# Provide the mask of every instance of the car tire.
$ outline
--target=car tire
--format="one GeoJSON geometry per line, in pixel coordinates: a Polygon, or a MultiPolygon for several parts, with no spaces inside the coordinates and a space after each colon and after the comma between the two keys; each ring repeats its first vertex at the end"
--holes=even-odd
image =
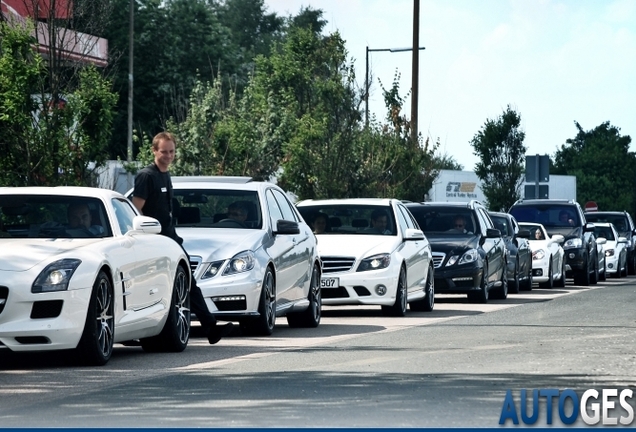
{"type": "Polygon", "coordinates": [[[555,287],[564,288],[566,285],[566,269],[565,262],[566,261],[562,260],[561,269],[561,275],[554,285],[555,287]]]}
{"type": "Polygon", "coordinates": [[[114,339],[114,325],[115,321],[114,310],[114,291],[110,280],[105,271],[101,270],[98,274],[93,286],[89,303],[85,325],[77,350],[80,359],[84,364],[96,366],[106,365],[112,354],[114,339]]]}
{"type": "Polygon", "coordinates": [[[548,281],[539,283],[540,288],[545,288],[552,289],[554,286],[554,276],[552,266],[553,268],[552,259],[552,255],[549,260],[548,281]]]}
{"type": "Polygon", "coordinates": [[[288,326],[296,328],[300,327],[313,328],[318,327],[321,319],[321,310],[322,304],[320,282],[320,270],[317,264],[314,264],[311,276],[310,286],[308,295],[309,307],[304,311],[296,313],[291,313],[287,315],[288,326]]]}
{"type": "Polygon", "coordinates": [[[423,299],[409,303],[409,307],[411,311],[422,312],[429,312],[433,311],[434,307],[435,297],[434,282],[434,278],[433,271],[431,266],[429,266],[429,272],[428,270],[427,280],[424,289],[425,295],[424,299],[423,299]]]}
{"type": "Polygon", "coordinates": [[[532,265],[530,264],[526,280],[523,283],[520,288],[521,290],[526,291],[531,291],[533,286],[533,274],[532,265]]]}
{"type": "Polygon", "coordinates": [[[487,303],[489,296],[488,288],[486,280],[487,268],[488,267],[484,266],[481,280],[479,290],[477,291],[472,291],[468,293],[468,300],[472,303],[487,303]]]}
{"type": "Polygon", "coordinates": [[[517,258],[516,263],[514,275],[514,278],[511,283],[508,284],[508,289],[510,293],[515,293],[513,294],[519,293],[520,289],[520,277],[519,273],[520,269],[520,264],[518,259],[517,258]]]}
{"type": "Polygon", "coordinates": [[[155,336],[141,339],[141,345],[143,350],[147,352],[181,352],[185,350],[189,341],[191,321],[190,306],[190,288],[186,271],[182,266],[178,266],[176,272],[172,292],[170,308],[168,312],[168,316],[161,333],[155,336]]]}
{"type": "Polygon", "coordinates": [[[585,262],[582,270],[579,271],[574,274],[574,282],[576,285],[585,286],[589,286],[590,284],[590,274],[588,266],[588,262],[585,262]]]}
{"type": "Polygon", "coordinates": [[[259,317],[249,321],[241,322],[241,328],[243,332],[252,335],[257,335],[268,336],[272,334],[275,326],[276,314],[276,292],[274,275],[272,270],[268,267],[264,275],[258,309],[259,317]]]}
{"type": "Polygon", "coordinates": [[[603,266],[604,270],[601,274],[599,271],[599,280],[601,281],[605,281],[607,278],[607,270],[606,259],[604,256],[603,266]]]}
{"type": "Polygon", "coordinates": [[[632,253],[631,257],[628,257],[628,275],[636,275],[636,251],[632,253]]]}
{"type": "Polygon", "coordinates": [[[599,271],[598,256],[595,256],[594,261],[594,266],[592,274],[590,278],[590,283],[593,285],[598,283],[599,279],[599,271]]]}
{"type": "Polygon", "coordinates": [[[401,267],[400,273],[397,285],[396,294],[396,298],[395,303],[391,306],[382,306],[382,311],[385,316],[403,317],[406,315],[407,307],[407,290],[406,271],[404,267],[401,267]]]}

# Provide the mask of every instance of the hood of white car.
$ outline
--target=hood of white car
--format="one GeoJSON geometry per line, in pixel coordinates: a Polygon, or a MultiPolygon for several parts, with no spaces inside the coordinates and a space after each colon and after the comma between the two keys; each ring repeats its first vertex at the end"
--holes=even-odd
{"type": "Polygon", "coordinates": [[[184,239],[183,246],[189,255],[202,257],[204,262],[208,262],[217,260],[230,258],[242,251],[249,250],[255,251],[262,247],[264,240],[268,235],[267,231],[262,230],[242,229],[204,228],[177,228],[178,235],[184,239]]]}
{"type": "Polygon", "coordinates": [[[362,258],[381,253],[392,253],[396,248],[399,243],[399,237],[395,236],[369,235],[344,235],[326,234],[324,235],[317,235],[317,241],[318,251],[320,256],[348,256],[362,258]]]}
{"type": "MultiPolygon", "coordinates": [[[[101,240],[101,239],[28,239],[21,238],[17,239],[8,239],[4,238],[0,240],[0,271],[25,271],[44,261],[54,261],[56,257],[78,248],[86,246],[101,240]]],[[[79,253],[77,258],[82,259],[79,253]]]]}

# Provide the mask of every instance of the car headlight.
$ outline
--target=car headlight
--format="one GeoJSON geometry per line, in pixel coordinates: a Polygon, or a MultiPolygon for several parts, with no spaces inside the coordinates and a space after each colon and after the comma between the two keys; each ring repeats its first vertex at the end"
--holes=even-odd
{"type": "Polygon", "coordinates": [[[217,261],[210,263],[201,277],[202,280],[211,278],[215,276],[219,272],[221,267],[225,261],[226,260],[219,260],[221,261],[217,261]]]}
{"type": "Polygon", "coordinates": [[[461,257],[458,255],[454,255],[450,257],[446,265],[447,266],[451,266],[457,263],[459,265],[472,263],[478,260],[479,255],[476,249],[470,249],[462,254],[461,257]]]}
{"type": "Polygon", "coordinates": [[[67,290],[71,278],[74,272],[82,261],[78,259],[62,259],[48,265],[38,276],[32,285],[31,292],[34,293],[61,291],[67,290]]]}
{"type": "Polygon", "coordinates": [[[615,252],[615,250],[613,249],[607,249],[605,252],[605,256],[608,257],[614,256],[615,252]]]}
{"type": "Polygon", "coordinates": [[[579,248],[582,247],[582,240],[579,238],[571,238],[564,242],[563,249],[575,248],[579,248]]]}
{"type": "Polygon", "coordinates": [[[544,250],[542,249],[538,249],[540,250],[533,251],[532,254],[532,259],[535,260],[540,260],[544,258],[545,256],[546,255],[544,250]]]}
{"type": "Polygon", "coordinates": [[[361,261],[357,269],[357,272],[387,268],[390,263],[390,254],[379,254],[364,259],[361,261]]]}
{"type": "Polygon", "coordinates": [[[244,251],[236,255],[230,260],[229,264],[225,270],[223,274],[225,275],[229,275],[241,273],[249,271],[253,269],[255,264],[255,256],[253,251],[247,250],[249,251],[244,251]]]}

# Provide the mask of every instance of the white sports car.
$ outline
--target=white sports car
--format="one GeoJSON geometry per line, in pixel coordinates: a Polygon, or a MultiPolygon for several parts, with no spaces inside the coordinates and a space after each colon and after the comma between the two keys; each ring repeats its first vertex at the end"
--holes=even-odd
{"type": "Polygon", "coordinates": [[[309,200],[298,203],[297,207],[305,219],[313,225],[318,241],[318,249],[323,265],[323,275],[321,281],[324,305],[380,305],[385,315],[404,316],[409,302],[411,310],[430,311],[434,308],[434,270],[430,244],[410,212],[398,199],[337,199],[332,200],[309,200]]]}
{"type": "Polygon", "coordinates": [[[532,253],[532,258],[533,278],[534,282],[538,282],[540,287],[551,288],[555,286],[564,287],[566,278],[566,265],[562,245],[564,241],[564,236],[557,234],[550,236],[542,224],[535,223],[519,222],[519,228],[531,231],[528,240],[532,253]]]}
{"type": "Polygon", "coordinates": [[[22,188],[0,188],[0,347],[16,351],[36,351],[74,349],[83,363],[102,366],[110,359],[114,343],[138,340],[145,351],[183,351],[187,346],[190,330],[189,294],[190,272],[187,256],[176,242],[160,234],[160,223],[155,219],[139,215],[129,201],[119,193],[103,189],[76,187],[26,187],[22,188]]]}
{"type": "Polygon", "coordinates": [[[607,274],[617,278],[627,276],[627,251],[628,241],[626,237],[621,237],[612,223],[602,222],[594,222],[594,232],[597,238],[597,243],[602,244],[602,254],[605,258],[605,270],[607,274]],[[606,239],[606,243],[602,243],[602,238],[606,239]]]}

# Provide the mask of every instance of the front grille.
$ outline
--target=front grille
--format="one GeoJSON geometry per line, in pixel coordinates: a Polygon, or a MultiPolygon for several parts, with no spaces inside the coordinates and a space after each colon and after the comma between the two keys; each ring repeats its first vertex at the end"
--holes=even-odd
{"type": "Polygon", "coordinates": [[[8,288],[4,286],[0,286],[0,312],[1,314],[8,300],[8,292],[9,292],[8,288]]]}
{"type": "Polygon", "coordinates": [[[202,262],[202,257],[196,256],[190,256],[189,258],[190,266],[192,274],[196,274],[195,273],[198,267],[202,262]]]}
{"type": "Polygon", "coordinates": [[[444,261],[446,253],[436,252],[432,252],[433,261],[434,263],[434,267],[437,268],[441,267],[444,261]]]}
{"type": "Polygon", "coordinates": [[[59,316],[61,312],[63,304],[63,300],[51,300],[49,301],[38,301],[34,302],[31,313],[30,318],[35,319],[54,318],[59,316]]]}
{"type": "Polygon", "coordinates": [[[355,262],[355,257],[321,257],[323,265],[323,274],[327,273],[346,272],[351,270],[355,262]]]}

